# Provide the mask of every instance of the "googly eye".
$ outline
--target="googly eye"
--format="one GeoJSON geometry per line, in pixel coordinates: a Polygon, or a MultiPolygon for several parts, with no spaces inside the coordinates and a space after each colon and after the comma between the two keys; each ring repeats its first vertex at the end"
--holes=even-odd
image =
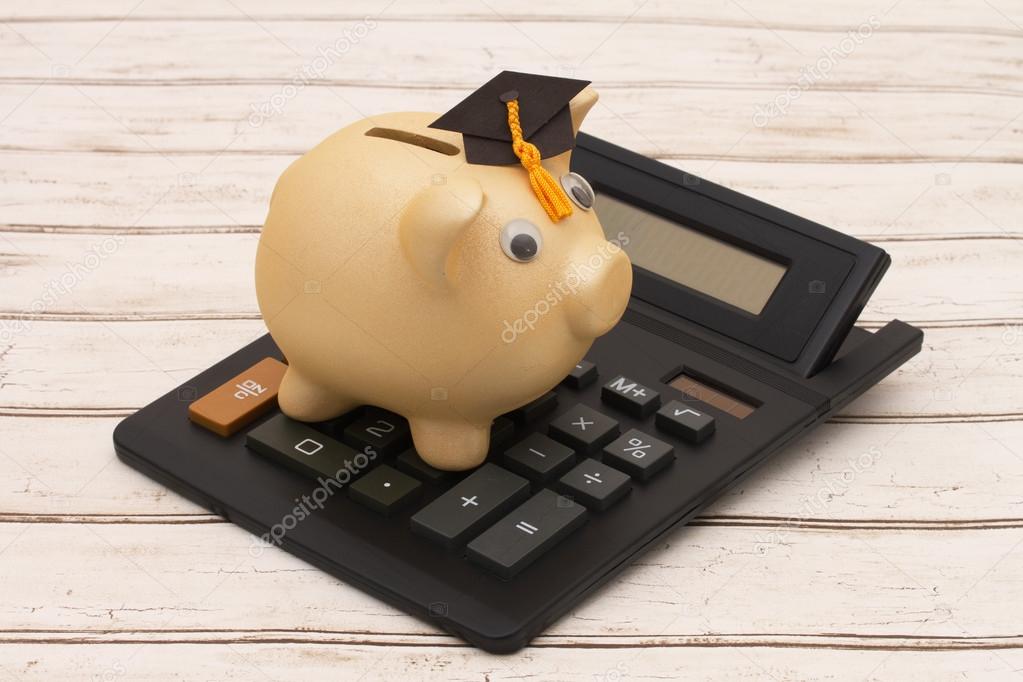
{"type": "Polygon", "coordinates": [[[520,262],[529,262],[539,254],[542,244],[542,238],[538,228],[528,220],[522,219],[515,219],[506,224],[502,229],[500,235],[500,241],[502,249],[507,256],[513,260],[520,262]]]}
{"type": "Polygon", "coordinates": [[[586,179],[573,171],[561,177],[561,184],[565,191],[572,199],[574,203],[584,210],[590,210],[594,203],[595,195],[594,191],[586,179]]]}

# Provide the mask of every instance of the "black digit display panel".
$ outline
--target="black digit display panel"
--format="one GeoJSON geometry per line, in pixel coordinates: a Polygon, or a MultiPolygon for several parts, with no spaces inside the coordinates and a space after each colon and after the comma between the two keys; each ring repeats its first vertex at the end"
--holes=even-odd
{"type": "MultiPolygon", "coordinates": [[[[688,320],[716,336],[726,338],[777,366],[782,366],[803,376],[810,376],[829,363],[890,262],[888,255],[879,248],[598,139],[580,133],[572,159],[572,169],[587,178],[599,194],[607,194],[604,204],[616,207],[604,227],[609,239],[628,235],[630,224],[651,225],[651,220],[615,219],[631,209],[634,216],[652,214],[661,220],[657,231],[643,233],[644,253],[671,250],[673,241],[664,231],[663,225],[676,225],[680,231],[698,233],[723,246],[710,249],[731,271],[733,282],[717,282],[718,287],[684,282],[685,278],[652,268],[650,259],[636,258],[633,295],[688,320]],[[760,284],[743,285],[739,272],[761,279],[760,284]],[[772,265],[785,270],[778,279],[772,265]]],[[[698,238],[690,239],[688,248],[705,248],[698,238]]]]}

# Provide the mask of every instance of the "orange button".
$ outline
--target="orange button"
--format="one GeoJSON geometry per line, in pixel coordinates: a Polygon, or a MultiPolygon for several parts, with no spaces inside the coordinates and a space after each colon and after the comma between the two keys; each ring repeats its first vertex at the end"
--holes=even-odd
{"type": "Polygon", "coordinates": [[[276,405],[278,389],[288,366],[273,358],[265,358],[219,387],[193,402],[189,407],[189,419],[221,436],[230,436],[249,423],[276,405]]]}

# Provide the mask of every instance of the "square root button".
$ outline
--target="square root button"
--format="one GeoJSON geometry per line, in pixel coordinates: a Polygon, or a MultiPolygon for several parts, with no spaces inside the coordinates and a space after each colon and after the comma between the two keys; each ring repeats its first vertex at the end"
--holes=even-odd
{"type": "Polygon", "coordinates": [[[692,443],[699,443],[710,437],[715,432],[715,421],[712,416],[694,408],[683,402],[675,400],[667,404],[657,412],[655,420],[656,426],[662,430],[680,437],[692,443]]]}

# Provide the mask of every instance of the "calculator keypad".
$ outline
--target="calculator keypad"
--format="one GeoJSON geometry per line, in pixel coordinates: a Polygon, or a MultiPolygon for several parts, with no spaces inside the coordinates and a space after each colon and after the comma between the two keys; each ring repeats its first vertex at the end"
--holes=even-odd
{"type": "Polygon", "coordinates": [[[417,501],[422,488],[420,482],[385,464],[377,467],[372,471],[358,480],[350,486],[350,497],[379,513],[389,515],[417,501]]]}
{"type": "Polygon", "coordinates": [[[601,447],[612,440],[619,432],[619,425],[617,421],[583,404],[577,404],[550,423],[550,436],[585,454],[589,454],[599,451],[601,447]]]}
{"type": "MultiPolygon", "coordinates": [[[[660,408],[660,393],[626,376],[618,375],[600,387],[601,402],[609,408],[608,414],[581,403],[573,404],[543,427],[543,418],[558,407],[558,394],[553,391],[495,420],[491,429],[491,452],[503,453],[468,474],[439,470],[423,461],[412,446],[409,425],[403,417],[371,406],[321,424],[303,424],[278,413],[247,433],[246,446],[311,478],[334,477],[346,469],[350,499],[382,515],[391,516],[416,505],[426,495],[427,503],[405,520],[415,534],[448,549],[463,548],[467,558],[504,578],[511,578],[585,522],[588,513],[613,513],[612,508],[629,494],[635,483],[642,486],[675,461],[674,446],[638,428],[629,428],[623,434],[614,413],[624,414],[692,443],[702,442],[715,431],[714,417],[694,408],[694,403],[674,400],[660,408]],[[527,431],[516,438],[517,428],[527,431]]],[[[597,366],[583,360],[563,382],[574,389],[583,389],[597,381],[597,366]]]]}
{"type": "Polygon", "coordinates": [[[470,543],[467,548],[469,558],[505,578],[511,578],[585,522],[586,512],[582,506],[545,488],[514,510],[470,543]]]}
{"type": "Polygon", "coordinates": [[[361,452],[371,449],[381,456],[386,457],[397,454],[409,446],[411,442],[409,426],[403,417],[387,411],[375,408],[369,408],[364,416],[347,426],[343,432],[344,441],[361,452]]]}
{"type": "Polygon", "coordinates": [[[636,429],[631,429],[603,449],[604,461],[621,470],[638,480],[648,480],[655,474],[667,467],[674,460],[674,449],[671,445],[646,434],[636,429]]]}
{"type": "Polygon", "coordinates": [[[715,429],[715,421],[712,416],[702,411],[694,409],[691,405],[676,400],[669,403],[659,410],[656,415],[656,424],[658,428],[695,444],[702,442],[711,436],[715,429]]]}
{"type": "Polygon", "coordinates": [[[631,487],[630,476],[593,459],[586,459],[574,468],[560,480],[560,486],[567,496],[572,497],[592,509],[603,511],[626,495],[631,487]]]}
{"type": "Polygon", "coordinates": [[[338,478],[341,471],[348,471],[347,478],[353,477],[370,464],[371,460],[366,456],[307,425],[290,419],[280,413],[248,432],[246,439],[247,447],[301,474],[314,478],[338,478]]]}
{"type": "Polygon", "coordinates": [[[464,543],[469,537],[478,533],[528,495],[529,486],[526,480],[491,463],[487,463],[414,515],[411,520],[412,531],[449,547],[464,543]]]}
{"type": "Polygon", "coordinates": [[[574,463],[575,453],[573,449],[552,439],[541,433],[533,433],[505,452],[503,462],[508,468],[532,480],[543,483],[551,480],[568,469],[574,463]]]}
{"type": "Polygon", "coordinates": [[[584,360],[575,365],[563,381],[567,385],[574,388],[579,389],[585,388],[596,381],[598,377],[598,373],[596,365],[591,362],[584,360]]]}
{"type": "Polygon", "coordinates": [[[654,412],[660,405],[660,396],[658,392],[624,376],[620,375],[605,384],[602,388],[602,401],[627,413],[639,418],[645,418],[654,412]]]}

